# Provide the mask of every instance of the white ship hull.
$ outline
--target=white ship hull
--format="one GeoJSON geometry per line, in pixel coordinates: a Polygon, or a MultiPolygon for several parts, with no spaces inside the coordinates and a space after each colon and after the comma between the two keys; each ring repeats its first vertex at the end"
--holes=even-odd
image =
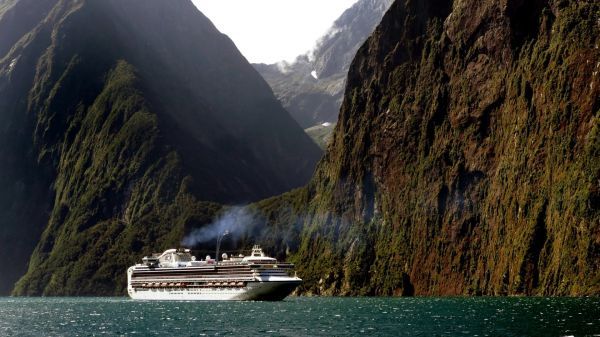
{"type": "Polygon", "coordinates": [[[302,282],[300,278],[291,275],[293,264],[278,261],[274,258],[265,256],[259,246],[254,246],[251,256],[233,258],[227,259],[218,264],[208,257],[206,261],[198,261],[186,250],[169,249],[161,255],[157,254],[151,257],[144,257],[143,262],[127,269],[127,289],[129,297],[138,300],[193,301],[245,301],[249,300],[266,301],[277,301],[282,300],[294,291],[302,282]]]}
{"type": "Polygon", "coordinates": [[[253,300],[276,301],[281,300],[289,295],[301,282],[300,279],[290,278],[290,280],[248,282],[245,287],[235,288],[216,287],[208,288],[162,288],[140,289],[128,288],[128,294],[132,299],[141,300],[189,301],[244,301],[253,300]]]}

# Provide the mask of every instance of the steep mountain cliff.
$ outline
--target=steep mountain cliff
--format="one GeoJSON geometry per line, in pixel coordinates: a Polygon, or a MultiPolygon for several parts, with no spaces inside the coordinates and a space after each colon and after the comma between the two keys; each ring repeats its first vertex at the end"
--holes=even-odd
{"type": "Polygon", "coordinates": [[[268,227],[253,234],[271,244],[270,251],[293,257],[305,282],[304,292],[324,294],[432,295],[487,294],[583,295],[600,293],[600,4],[596,1],[539,0],[533,1],[413,0],[395,2],[373,35],[359,51],[350,69],[344,102],[330,146],[309,187],[257,204],[268,227]]]}
{"type": "Polygon", "coordinates": [[[302,127],[306,128],[327,122],[336,122],[342,100],[348,69],[356,52],[373,31],[387,9],[394,0],[360,0],[337,19],[327,34],[320,39],[313,51],[298,57],[294,63],[288,65],[284,62],[277,64],[254,64],[255,67],[267,81],[284,106],[302,127]]]}
{"type": "Polygon", "coordinates": [[[0,193],[0,259],[11,262],[1,278],[0,292],[6,293],[25,271],[30,254],[28,271],[13,290],[16,295],[113,294],[123,291],[125,267],[146,253],[179,243],[186,228],[209,222],[221,203],[247,202],[271,196],[305,184],[311,175],[321,152],[283,108],[259,74],[248,64],[228,38],[217,31],[189,0],[4,0],[0,4],[0,178],[4,189],[0,193]]]}

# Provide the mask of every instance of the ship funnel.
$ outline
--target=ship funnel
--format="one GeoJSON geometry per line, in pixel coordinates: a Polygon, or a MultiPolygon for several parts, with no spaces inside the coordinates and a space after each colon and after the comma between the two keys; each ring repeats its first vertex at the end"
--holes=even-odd
{"type": "Polygon", "coordinates": [[[221,242],[224,237],[230,234],[229,230],[225,230],[217,239],[216,253],[215,258],[215,264],[218,265],[219,257],[219,251],[221,242]]]}

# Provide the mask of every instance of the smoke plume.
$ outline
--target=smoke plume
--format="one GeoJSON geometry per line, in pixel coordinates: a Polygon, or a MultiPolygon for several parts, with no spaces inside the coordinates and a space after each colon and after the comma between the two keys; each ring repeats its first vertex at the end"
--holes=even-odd
{"type": "Polygon", "coordinates": [[[182,245],[186,247],[193,247],[199,244],[214,241],[227,230],[230,234],[234,239],[243,235],[249,226],[256,219],[253,213],[249,211],[247,207],[243,206],[236,206],[228,209],[223,213],[212,223],[199,229],[193,231],[182,240],[182,245]]]}

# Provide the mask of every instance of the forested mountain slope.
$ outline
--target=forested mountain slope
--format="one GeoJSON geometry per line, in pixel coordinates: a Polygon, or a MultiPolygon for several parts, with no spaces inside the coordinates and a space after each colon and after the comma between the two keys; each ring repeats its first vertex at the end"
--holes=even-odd
{"type": "Polygon", "coordinates": [[[0,291],[6,294],[18,278],[24,274],[30,256],[29,269],[13,291],[18,295],[77,295],[122,293],[124,268],[145,253],[178,243],[186,227],[199,226],[211,220],[212,213],[221,206],[212,203],[242,203],[268,197],[305,184],[322,153],[276,100],[267,84],[225,36],[187,0],[18,0],[0,2],[0,181],[4,187],[0,194],[0,259],[10,262],[1,280],[0,291]]]}
{"type": "Polygon", "coordinates": [[[253,233],[272,243],[271,250],[291,257],[298,264],[305,292],[322,294],[433,295],[479,294],[577,295],[600,294],[600,4],[596,1],[534,0],[462,1],[396,1],[365,45],[360,49],[350,68],[344,101],[331,143],[309,187],[258,204],[269,227],[253,233]]]}

